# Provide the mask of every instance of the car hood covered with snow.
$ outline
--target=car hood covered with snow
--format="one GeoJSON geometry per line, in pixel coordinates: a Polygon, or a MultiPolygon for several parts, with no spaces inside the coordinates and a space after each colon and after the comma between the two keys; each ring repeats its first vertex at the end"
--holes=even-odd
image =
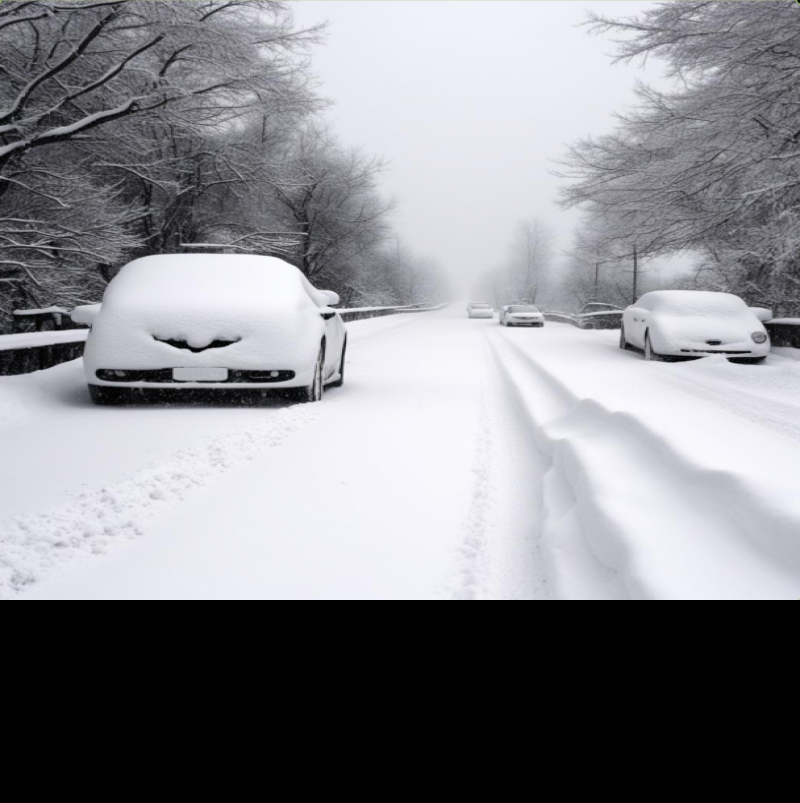
{"type": "Polygon", "coordinates": [[[143,258],[126,265],[109,286],[88,342],[85,357],[89,374],[101,368],[154,369],[178,367],[216,367],[266,369],[292,369],[315,361],[325,329],[320,309],[325,309],[325,297],[313,288],[298,269],[278,258],[240,255],[168,255],[143,258]]]}
{"type": "Polygon", "coordinates": [[[651,320],[651,327],[654,333],[658,335],[661,342],[665,342],[673,348],[700,348],[709,347],[709,340],[721,348],[726,345],[744,344],[748,348],[753,347],[752,334],[758,332],[767,333],[762,324],[752,314],[730,319],[722,317],[705,317],[698,315],[676,315],[668,313],[658,313],[651,320]]]}

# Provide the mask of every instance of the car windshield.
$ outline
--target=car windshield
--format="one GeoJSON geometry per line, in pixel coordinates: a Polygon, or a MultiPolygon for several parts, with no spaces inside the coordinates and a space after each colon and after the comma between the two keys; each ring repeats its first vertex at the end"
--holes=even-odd
{"type": "Polygon", "coordinates": [[[539,313],[539,308],[535,306],[531,305],[514,305],[509,307],[509,312],[514,313],[520,313],[524,312],[531,313],[539,313]]]}
{"type": "Polygon", "coordinates": [[[488,304],[473,304],[471,305],[473,309],[491,309],[490,305],[488,304]]]}

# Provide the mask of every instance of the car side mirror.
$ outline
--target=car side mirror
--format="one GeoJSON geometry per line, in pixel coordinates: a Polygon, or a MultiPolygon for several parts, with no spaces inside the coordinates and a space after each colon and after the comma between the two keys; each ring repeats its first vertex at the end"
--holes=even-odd
{"type": "Polygon", "coordinates": [[[94,324],[101,310],[102,304],[95,304],[76,307],[70,314],[71,319],[75,323],[91,326],[94,324]]]}
{"type": "Polygon", "coordinates": [[[340,304],[341,300],[339,295],[332,291],[328,291],[324,290],[320,292],[325,299],[328,306],[336,306],[340,304]]]}
{"type": "Polygon", "coordinates": [[[749,309],[753,312],[760,322],[765,323],[773,320],[774,316],[773,311],[765,308],[758,308],[752,307],[749,309]]]}

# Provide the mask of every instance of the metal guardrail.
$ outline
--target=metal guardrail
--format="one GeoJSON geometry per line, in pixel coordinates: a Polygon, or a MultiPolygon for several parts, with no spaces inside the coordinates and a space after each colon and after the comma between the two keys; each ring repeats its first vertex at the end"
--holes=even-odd
{"type": "Polygon", "coordinates": [[[565,323],[581,329],[600,330],[621,329],[622,311],[609,311],[574,314],[552,311],[543,313],[546,321],[565,323]]]}
{"type": "Polygon", "coordinates": [[[70,332],[46,332],[0,336],[0,376],[20,375],[46,369],[78,358],[83,355],[87,330],[75,330],[70,332]]]}
{"type": "Polygon", "coordinates": [[[429,312],[443,309],[449,305],[447,303],[436,305],[413,305],[398,307],[382,307],[360,308],[344,309],[338,311],[345,322],[350,322],[389,315],[429,312]]]}
{"type": "Polygon", "coordinates": [[[764,324],[770,336],[772,346],[777,347],[800,348],[800,319],[777,319],[764,324]]]}
{"type": "MultiPolygon", "coordinates": [[[[65,362],[80,358],[83,354],[87,330],[80,330],[52,332],[35,332],[23,334],[0,335],[0,376],[20,375],[50,368],[65,362]]],[[[414,305],[402,307],[376,307],[345,309],[339,311],[344,321],[349,322],[387,315],[428,312],[443,309],[447,304],[439,305],[414,305]]]]}
{"type": "Polygon", "coordinates": [[[568,313],[545,311],[543,314],[546,321],[565,323],[578,327],[577,317],[576,315],[568,313]]]}

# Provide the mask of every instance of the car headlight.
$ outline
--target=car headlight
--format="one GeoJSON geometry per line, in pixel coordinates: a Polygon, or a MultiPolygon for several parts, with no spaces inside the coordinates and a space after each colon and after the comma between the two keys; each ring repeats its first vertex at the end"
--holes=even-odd
{"type": "Polygon", "coordinates": [[[755,343],[760,345],[765,343],[768,339],[768,337],[765,333],[761,332],[757,332],[752,334],[752,338],[755,343]]]}

